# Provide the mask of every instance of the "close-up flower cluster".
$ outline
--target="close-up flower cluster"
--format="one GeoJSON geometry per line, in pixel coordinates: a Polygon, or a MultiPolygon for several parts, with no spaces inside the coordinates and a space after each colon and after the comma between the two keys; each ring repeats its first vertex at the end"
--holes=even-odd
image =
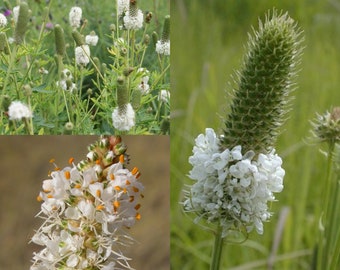
{"type": "Polygon", "coordinates": [[[283,179],[285,172],[281,167],[282,161],[280,157],[276,154],[274,149],[268,154],[260,154],[255,157],[255,152],[251,151],[243,153],[241,146],[236,146],[231,149],[226,149],[222,151],[220,148],[220,139],[215,133],[213,129],[207,128],[205,134],[200,134],[195,141],[196,144],[193,149],[193,155],[189,158],[189,162],[193,167],[188,176],[195,182],[186,193],[186,199],[184,202],[184,209],[189,212],[195,212],[197,215],[196,222],[203,218],[209,222],[217,222],[219,226],[223,226],[223,236],[225,237],[229,229],[245,229],[249,233],[254,227],[259,234],[263,234],[263,222],[267,221],[271,215],[268,209],[267,202],[275,200],[274,192],[282,192],[283,186],[283,179]]]}
{"type": "Polygon", "coordinates": [[[136,166],[130,171],[125,166],[129,159],[126,153],[126,147],[120,137],[106,136],[89,146],[89,151],[85,160],[81,161],[76,165],[73,158],[69,159],[70,166],[61,169],[56,166],[55,170],[49,174],[51,178],[43,181],[42,190],[36,199],[42,202],[41,210],[37,216],[45,220],[32,238],[32,242],[44,247],[41,251],[34,254],[31,270],[74,269],[130,269],[129,258],[123,255],[120,247],[127,246],[133,243],[133,238],[128,235],[125,229],[130,229],[141,216],[138,210],[141,206],[140,201],[144,187],[139,180],[140,172],[136,166]]]}

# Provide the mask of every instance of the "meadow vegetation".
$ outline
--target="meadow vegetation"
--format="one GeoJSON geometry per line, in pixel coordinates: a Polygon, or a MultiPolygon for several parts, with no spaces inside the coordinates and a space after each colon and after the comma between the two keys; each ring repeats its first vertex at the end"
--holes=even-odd
{"type": "Polygon", "coordinates": [[[170,92],[170,56],[156,51],[156,42],[163,39],[165,20],[170,11],[169,1],[119,1],[134,4],[136,10],[140,9],[143,14],[142,26],[135,29],[123,20],[129,8],[117,11],[117,1],[61,1],[57,0],[43,1],[2,1],[1,13],[6,16],[8,23],[0,26],[0,102],[1,106],[0,127],[0,134],[169,134],[170,92]],[[14,15],[16,7],[27,2],[26,18],[16,20],[14,15]],[[70,23],[70,13],[79,14],[79,9],[71,10],[72,6],[81,8],[79,22],[70,23]],[[31,113],[12,115],[16,107],[25,111],[27,107],[31,113]],[[134,114],[129,121],[122,116],[133,109],[134,114]],[[123,122],[129,124],[124,126],[117,124],[117,118],[123,122]],[[119,114],[114,114],[114,108],[119,108],[119,114]]]}

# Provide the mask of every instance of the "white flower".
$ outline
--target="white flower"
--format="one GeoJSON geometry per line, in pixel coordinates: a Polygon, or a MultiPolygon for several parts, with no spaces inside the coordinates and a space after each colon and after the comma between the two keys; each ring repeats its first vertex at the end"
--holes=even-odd
{"type": "Polygon", "coordinates": [[[80,27],[82,15],[82,9],[79,7],[72,7],[69,14],[69,20],[71,27],[76,28],[80,27]]]}
{"type": "Polygon", "coordinates": [[[234,226],[240,229],[246,228],[249,233],[254,227],[259,234],[263,234],[263,222],[268,220],[272,214],[268,211],[267,201],[275,201],[274,192],[281,192],[283,188],[283,179],[285,172],[282,168],[282,160],[273,150],[268,154],[260,154],[255,158],[255,154],[252,150],[242,155],[241,146],[237,146],[231,149],[221,150],[219,138],[212,129],[206,129],[206,135],[200,134],[195,141],[196,144],[193,149],[193,154],[189,159],[189,163],[193,166],[188,176],[195,182],[186,194],[187,198],[184,202],[184,209],[188,211],[195,211],[198,215],[197,221],[201,218],[206,218],[208,222],[219,222],[224,229],[223,237],[227,235],[228,230],[234,226]]]}
{"type": "Polygon", "coordinates": [[[143,15],[142,11],[138,9],[136,16],[130,16],[130,12],[131,11],[127,10],[123,19],[125,28],[128,29],[133,30],[137,30],[141,28],[142,28],[143,24],[143,15]]]}
{"type": "Polygon", "coordinates": [[[15,6],[13,9],[13,16],[15,24],[17,23],[19,14],[20,6],[15,6]]]}
{"type": "Polygon", "coordinates": [[[0,27],[5,27],[7,24],[7,19],[1,12],[0,14],[0,27]]]}
{"type": "Polygon", "coordinates": [[[71,71],[67,69],[64,69],[61,74],[61,80],[56,83],[58,87],[59,86],[62,89],[66,91],[70,91],[72,93],[75,89],[76,91],[76,85],[77,84],[73,83],[73,77],[71,71]]]}
{"type": "Polygon", "coordinates": [[[62,170],[58,169],[51,173],[51,178],[43,181],[42,190],[38,197],[38,201],[43,201],[39,215],[45,220],[32,238],[32,242],[42,246],[42,250],[34,254],[31,270],[52,269],[112,269],[116,265],[129,269],[128,258],[124,256],[120,250],[120,246],[128,246],[132,239],[126,234],[124,229],[133,226],[140,217],[139,210],[140,206],[139,199],[143,197],[142,193],[144,188],[138,179],[140,174],[136,167],[130,171],[124,167],[124,153],[115,155],[109,147],[115,147],[109,137],[105,137],[88,148],[96,154],[90,154],[86,156],[92,156],[93,160],[87,158],[76,166],[71,162],[74,167],[66,167],[62,170]],[[102,167],[99,173],[95,170],[96,165],[102,167]],[[106,174],[102,173],[104,169],[106,174]]]}
{"type": "Polygon", "coordinates": [[[89,46],[85,44],[86,45],[78,46],[75,49],[75,56],[76,62],[79,66],[80,65],[86,66],[90,61],[89,56],[90,58],[90,51],[89,46]]]}
{"type": "Polygon", "coordinates": [[[10,104],[8,113],[10,121],[11,120],[20,120],[23,118],[32,118],[32,113],[28,106],[19,101],[14,101],[10,104]]]}
{"type": "Polygon", "coordinates": [[[159,100],[166,103],[169,103],[170,99],[170,92],[167,90],[160,90],[159,95],[159,100]]]}
{"type": "Polygon", "coordinates": [[[148,83],[149,79],[149,76],[145,76],[141,78],[141,82],[138,86],[138,88],[142,93],[143,94],[145,95],[149,93],[150,91],[150,87],[148,83]]]}
{"type": "Polygon", "coordinates": [[[117,3],[118,16],[124,15],[122,14],[124,13],[129,9],[129,5],[130,1],[128,0],[118,0],[117,3]]]}
{"type": "Polygon", "coordinates": [[[85,40],[86,44],[93,46],[96,46],[98,42],[99,38],[98,37],[95,33],[96,32],[91,32],[90,35],[86,35],[85,40]]]}
{"type": "Polygon", "coordinates": [[[131,129],[135,124],[135,113],[130,103],[129,103],[125,105],[125,109],[123,110],[122,111],[119,107],[115,108],[112,114],[112,116],[113,126],[117,129],[121,131],[127,131],[131,129]]]}
{"type": "Polygon", "coordinates": [[[170,41],[165,41],[165,42],[161,40],[158,40],[156,44],[156,52],[159,54],[161,54],[169,56],[170,54],[170,41]]]}

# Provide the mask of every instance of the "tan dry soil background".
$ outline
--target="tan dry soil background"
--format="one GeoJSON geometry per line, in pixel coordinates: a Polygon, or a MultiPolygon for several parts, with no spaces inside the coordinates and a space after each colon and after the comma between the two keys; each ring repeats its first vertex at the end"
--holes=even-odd
{"type": "MultiPolygon", "coordinates": [[[[58,166],[62,168],[68,165],[68,159],[73,156],[76,163],[85,158],[87,152],[87,146],[97,140],[99,136],[0,136],[0,237],[0,269],[13,270],[29,269],[32,252],[41,248],[33,244],[27,244],[35,231],[40,225],[43,220],[33,217],[40,211],[40,204],[36,201],[36,197],[41,189],[42,180],[48,179],[48,171],[53,169],[53,165],[49,163],[50,158],[54,158],[58,166]]],[[[133,258],[131,266],[138,270],[162,270],[170,269],[170,258],[169,209],[170,177],[169,173],[170,155],[170,145],[169,136],[123,136],[123,141],[127,144],[130,157],[129,169],[137,166],[142,174],[140,180],[144,184],[145,188],[141,211],[142,219],[129,232],[138,242],[127,250],[125,255],[133,258]]]]}

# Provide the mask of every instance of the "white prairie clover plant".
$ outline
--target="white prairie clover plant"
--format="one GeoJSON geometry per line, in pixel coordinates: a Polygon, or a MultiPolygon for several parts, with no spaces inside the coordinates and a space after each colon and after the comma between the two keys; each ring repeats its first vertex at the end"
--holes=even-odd
{"type": "Polygon", "coordinates": [[[209,224],[213,224],[216,236],[211,265],[211,270],[219,270],[223,241],[233,229],[247,234],[255,228],[258,234],[263,234],[263,222],[268,221],[271,215],[267,203],[275,200],[274,193],[281,192],[283,188],[283,179],[285,172],[281,166],[283,161],[275,152],[274,143],[278,133],[278,128],[283,124],[287,110],[288,96],[291,90],[292,80],[300,56],[299,41],[300,31],[296,28],[296,23],[286,14],[279,14],[274,10],[267,15],[264,23],[260,22],[258,31],[254,31],[248,43],[247,52],[242,69],[238,74],[237,88],[233,92],[233,99],[231,105],[231,109],[224,122],[225,128],[222,135],[217,135],[213,129],[206,129],[206,134],[200,134],[193,149],[193,155],[188,159],[192,167],[188,177],[196,182],[185,191],[186,198],[183,204],[185,211],[196,213],[195,223],[203,219],[209,224]]]}
{"type": "Polygon", "coordinates": [[[316,252],[314,253],[313,264],[313,269],[319,270],[324,269],[338,269],[340,266],[340,242],[338,235],[340,235],[340,214],[338,210],[340,203],[339,187],[340,171],[340,107],[335,107],[329,113],[328,111],[322,115],[317,115],[317,117],[312,123],[313,128],[312,133],[317,141],[327,143],[327,151],[326,149],[327,162],[325,179],[322,183],[322,199],[323,197],[322,211],[319,218],[319,226],[316,252]]]}
{"type": "Polygon", "coordinates": [[[125,168],[127,156],[126,147],[119,136],[103,137],[98,141],[90,146],[86,159],[75,165],[73,158],[69,160],[70,166],[62,169],[57,168],[50,174],[51,178],[43,181],[42,189],[37,198],[42,204],[39,216],[44,219],[42,226],[38,229],[32,239],[34,243],[43,246],[42,250],[34,254],[31,270],[46,269],[50,270],[57,269],[131,269],[128,262],[128,258],[121,252],[120,247],[132,244],[134,240],[126,233],[125,228],[131,228],[141,217],[138,211],[141,205],[138,200],[143,197],[142,192],[144,188],[139,179],[140,173],[136,167],[131,171],[125,168]]]}

